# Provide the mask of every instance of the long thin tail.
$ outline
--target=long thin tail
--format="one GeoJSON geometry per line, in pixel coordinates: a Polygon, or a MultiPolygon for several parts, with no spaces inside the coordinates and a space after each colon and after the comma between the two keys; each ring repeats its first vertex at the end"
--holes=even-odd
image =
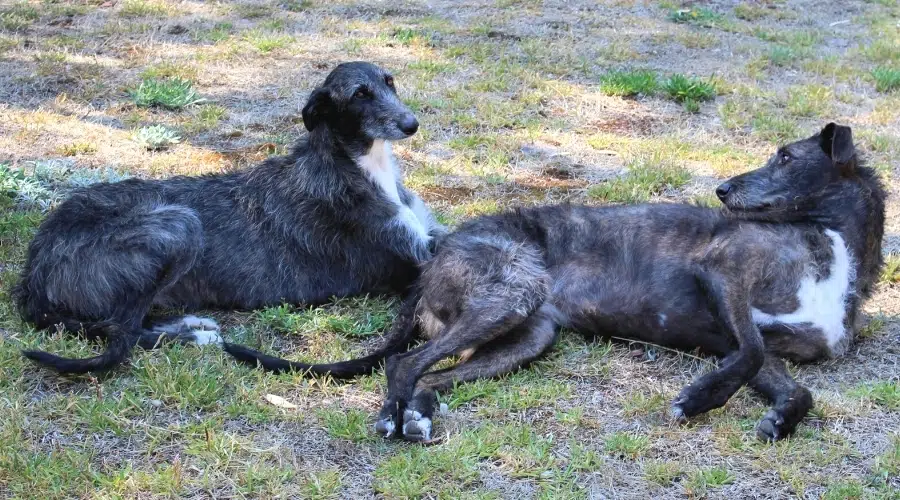
{"type": "Polygon", "coordinates": [[[135,340],[118,325],[107,323],[82,324],[77,322],[63,322],[67,329],[78,331],[83,327],[90,336],[105,336],[107,340],[106,348],[100,355],[82,359],[60,357],[43,351],[29,350],[21,351],[24,356],[39,364],[52,369],[62,374],[80,374],[106,371],[120,364],[128,358],[135,340]]]}
{"type": "Polygon", "coordinates": [[[267,355],[241,345],[227,343],[223,343],[224,350],[241,362],[262,367],[265,370],[278,373],[290,371],[305,372],[317,375],[329,375],[335,378],[350,378],[369,373],[378,366],[381,361],[392,355],[406,350],[418,330],[415,312],[420,295],[417,291],[413,291],[402,301],[398,314],[393,323],[391,329],[385,337],[384,344],[376,351],[366,356],[352,360],[334,363],[318,364],[310,364],[290,361],[267,355]]]}

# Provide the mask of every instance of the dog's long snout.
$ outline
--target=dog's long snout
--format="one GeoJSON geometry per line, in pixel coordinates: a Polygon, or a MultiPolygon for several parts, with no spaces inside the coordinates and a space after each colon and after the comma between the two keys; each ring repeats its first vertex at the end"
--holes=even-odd
{"type": "Polygon", "coordinates": [[[415,134],[418,129],[419,124],[416,118],[411,114],[407,114],[398,121],[398,127],[402,132],[408,136],[415,134]]]}
{"type": "Polygon", "coordinates": [[[733,189],[733,185],[729,182],[725,182],[716,188],[715,192],[718,198],[724,203],[728,195],[733,189]]]}

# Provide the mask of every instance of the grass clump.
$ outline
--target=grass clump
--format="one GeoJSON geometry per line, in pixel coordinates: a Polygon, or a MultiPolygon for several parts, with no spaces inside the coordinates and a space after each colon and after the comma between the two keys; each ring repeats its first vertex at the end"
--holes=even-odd
{"type": "Polygon", "coordinates": [[[880,278],[880,282],[887,284],[894,284],[900,282],[900,254],[896,253],[890,253],[885,259],[880,278]]]}
{"type": "Polygon", "coordinates": [[[180,78],[162,79],[149,78],[142,80],[139,86],[133,89],[130,93],[133,103],[140,107],[160,107],[171,110],[175,110],[204,101],[195,90],[191,81],[180,78]]]}
{"type": "Polygon", "coordinates": [[[588,191],[589,196],[606,201],[612,202],[631,203],[646,202],[653,196],[661,195],[666,190],[679,188],[690,180],[690,172],[670,161],[651,156],[647,158],[641,158],[631,163],[625,176],[591,187],[588,191]]]}
{"type": "Polygon", "coordinates": [[[263,54],[268,54],[286,47],[293,41],[292,37],[281,33],[276,33],[259,29],[248,32],[244,38],[251,45],[259,52],[263,54]]]}
{"type": "Polygon", "coordinates": [[[0,29],[12,32],[24,31],[36,20],[41,17],[35,7],[27,2],[18,2],[7,8],[0,11],[0,29]]]}
{"type": "Polygon", "coordinates": [[[345,410],[335,409],[323,410],[317,412],[318,416],[324,424],[329,435],[333,438],[345,439],[355,442],[359,442],[370,441],[374,439],[374,434],[370,431],[367,419],[367,413],[358,409],[345,410]]]}
{"type": "Polygon", "coordinates": [[[871,402],[886,409],[894,411],[900,409],[900,382],[894,381],[879,381],[875,382],[867,382],[860,385],[851,391],[851,394],[857,397],[871,402]]]}
{"type": "Polygon", "coordinates": [[[65,144],[59,148],[59,152],[64,156],[68,156],[89,155],[97,152],[98,147],[94,144],[89,142],[75,142],[73,143],[65,144]]]}
{"type": "Polygon", "coordinates": [[[665,81],[663,85],[663,90],[671,99],[682,104],[687,111],[691,112],[695,112],[699,111],[699,103],[705,101],[714,99],[716,95],[716,90],[715,86],[712,82],[679,74],[675,74],[665,81]]]}
{"type": "Polygon", "coordinates": [[[830,113],[831,109],[830,103],[833,97],[832,91],[828,87],[813,84],[793,87],[788,90],[787,108],[789,112],[796,116],[809,117],[821,117],[830,113]]]}
{"type": "Polygon", "coordinates": [[[886,93],[900,90],[900,69],[896,69],[888,67],[877,67],[872,72],[872,76],[875,81],[875,87],[878,92],[886,93]]]}
{"type": "Polygon", "coordinates": [[[33,176],[27,175],[24,169],[13,168],[7,164],[0,163],[0,206],[16,206],[26,209],[35,208],[48,209],[57,198],[54,193],[33,176]]]}
{"type": "Polygon", "coordinates": [[[634,459],[640,457],[646,451],[649,446],[649,437],[627,432],[618,432],[608,436],[605,440],[605,448],[607,452],[620,457],[634,459]]]}
{"type": "Polygon", "coordinates": [[[657,74],[651,71],[613,71],[602,76],[600,80],[600,89],[604,94],[627,97],[638,95],[652,95],[657,91],[659,84],[657,74]]]}
{"type": "Polygon", "coordinates": [[[123,17],[131,18],[146,17],[166,17],[170,12],[170,7],[165,2],[148,0],[125,0],[122,4],[119,14],[123,17]]]}
{"type": "Polygon", "coordinates": [[[153,125],[155,126],[143,127],[132,133],[132,140],[145,149],[152,151],[162,150],[179,143],[181,139],[176,132],[161,125],[153,125]]]}
{"type": "Polygon", "coordinates": [[[692,492],[699,493],[704,491],[709,488],[719,487],[731,484],[735,481],[735,476],[726,469],[722,467],[711,467],[699,469],[690,475],[686,487],[692,492]]]}
{"type": "Polygon", "coordinates": [[[725,17],[707,8],[697,7],[699,8],[681,9],[673,11],[669,16],[670,20],[677,23],[683,23],[708,28],[718,27],[724,24],[725,17]]]}

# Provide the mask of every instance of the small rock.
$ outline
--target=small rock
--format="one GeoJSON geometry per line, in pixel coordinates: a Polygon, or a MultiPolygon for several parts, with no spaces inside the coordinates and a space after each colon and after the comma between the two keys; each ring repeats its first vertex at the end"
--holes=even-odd
{"type": "Polygon", "coordinates": [[[441,403],[439,407],[439,410],[440,414],[447,414],[449,410],[449,408],[447,404],[445,403],[441,403]]]}
{"type": "Polygon", "coordinates": [[[185,33],[189,30],[187,28],[179,24],[176,24],[172,26],[166,31],[170,34],[175,35],[180,35],[185,33]]]}
{"type": "Polygon", "coordinates": [[[162,406],[162,402],[161,400],[153,399],[149,401],[150,405],[156,407],[160,407],[162,406]]]}

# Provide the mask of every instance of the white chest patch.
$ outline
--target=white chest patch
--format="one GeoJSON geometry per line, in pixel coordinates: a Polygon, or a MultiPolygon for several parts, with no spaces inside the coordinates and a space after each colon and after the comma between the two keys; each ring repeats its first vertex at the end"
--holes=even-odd
{"type": "Polygon", "coordinates": [[[755,323],[760,326],[775,324],[811,324],[821,330],[829,347],[834,347],[847,335],[844,323],[846,312],[846,300],[852,292],[851,284],[855,279],[855,269],[853,259],[841,235],[833,230],[826,230],[825,234],[832,240],[833,261],[831,265],[829,278],[817,281],[815,273],[811,272],[802,279],[797,294],[799,305],[798,309],[791,313],[771,315],[755,308],[752,309],[752,317],[755,323]]]}
{"type": "MultiPolygon", "coordinates": [[[[357,163],[381,189],[390,201],[398,207],[398,213],[395,218],[396,223],[410,230],[413,234],[427,242],[429,238],[427,228],[429,224],[427,220],[423,220],[417,212],[415,202],[412,209],[402,203],[397,186],[400,178],[400,172],[392,154],[390,141],[376,140],[367,154],[358,158],[357,163]]],[[[427,215],[427,209],[422,204],[422,208],[427,215]]],[[[419,204],[423,203],[416,198],[419,204]]]]}

